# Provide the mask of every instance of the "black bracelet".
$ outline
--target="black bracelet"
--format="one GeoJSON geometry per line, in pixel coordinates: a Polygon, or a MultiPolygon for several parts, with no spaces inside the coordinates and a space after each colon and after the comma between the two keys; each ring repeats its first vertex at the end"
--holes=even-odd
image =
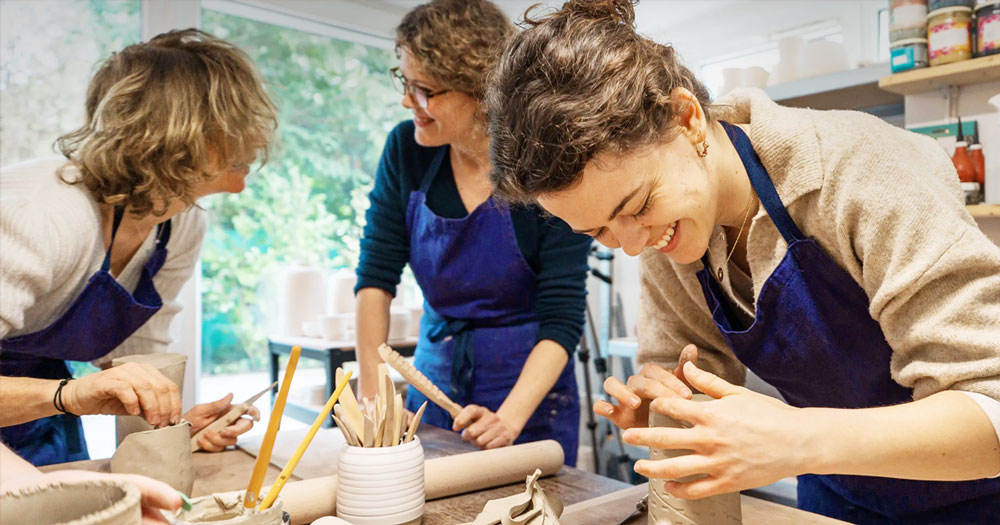
{"type": "Polygon", "coordinates": [[[63,387],[74,378],[66,378],[61,380],[55,392],[53,400],[53,404],[56,410],[64,414],[72,416],[76,416],[76,415],[66,410],[62,398],[62,393],[63,387]]]}

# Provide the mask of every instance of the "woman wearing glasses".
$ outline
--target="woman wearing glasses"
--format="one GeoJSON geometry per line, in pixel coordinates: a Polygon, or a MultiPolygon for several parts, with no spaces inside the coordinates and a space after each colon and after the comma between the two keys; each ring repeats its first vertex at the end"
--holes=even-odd
{"type": "MultiPolygon", "coordinates": [[[[357,308],[361,395],[372,398],[376,390],[377,347],[387,339],[389,306],[404,266],[409,262],[426,302],[415,359],[416,366],[465,409],[453,420],[437,406],[428,405],[422,421],[463,432],[463,437],[484,449],[540,439],[557,439],[563,446],[568,464],[575,464],[578,434],[579,408],[571,354],[581,335],[585,302],[586,258],[590,239],[555,226],[534,207],[506,208],[492,199],[488,173],[491,169],[482,103],[487,73],[496,62],[497,48],[515,29],[497,6],[485,1],[447,0],[421,5],[406,15],[397,29],[397,51],[401,64],[391,72],[403,91],[402,105],[413,112],[413,119],[399,124],[388,137],[371,195],[358,269],[357,308]]],[[[406,408],[415,410],[426,398],[410,388],[406,408]]]]}

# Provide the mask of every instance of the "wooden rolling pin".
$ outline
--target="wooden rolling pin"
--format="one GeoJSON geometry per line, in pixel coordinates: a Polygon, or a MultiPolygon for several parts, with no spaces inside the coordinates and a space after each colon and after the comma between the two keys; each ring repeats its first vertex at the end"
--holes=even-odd
{"type": "Polygon", "coordinates": [[[386,344],[382,344],[378,349],[379,354],[384,361],[402,375],[406,380],[431,401],[449,413],[452,418],[456,418],[463,407],[454,402],[424,375],[404,359],[401,355],[386,344]]]}
{"type": "Polygon", "coordinates": [[[243,402],[233,407],[221,417],[211,423],[197,432],[191,439],[191,451],[196,452],[202,449],[198,439],[205,433],[209,431],[220,431],[234,422],[248,412],[256,400],[277,386],[278,382],[276,381],[262,391],[243,402]]]}
{"type": "MultiPolygon", "coordinates": [[[[561,470],[564,462],[563,450],[557,441],[546,440],[432,459],[425,461],[425,488],[426,500],[432,500],[464,493],[516,483],[524,483],[525,478],[537,468],[542,470],[542,476],[553,475],[561,470]]],[[[292,525],[308,524],[323,516],[336,515],[337,476],[333,475],[288,483],[282,493],[283,510],[290,514],[292,525]]]]}

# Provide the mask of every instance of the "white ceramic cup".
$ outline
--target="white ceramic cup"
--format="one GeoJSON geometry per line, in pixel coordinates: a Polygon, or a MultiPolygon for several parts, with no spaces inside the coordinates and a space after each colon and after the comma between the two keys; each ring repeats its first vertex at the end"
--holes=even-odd
{"type": "Polygon", "coordinates": [[[346,446],[341,450],[338,461],[337,516],[356,525],[375,523],[387,525],[409,523],[420,519],[423,514],[425,493],[424,484],[424,456],[419,437],[415,437],[411,442],[390,447],[367,448],[346,446]],[[413,471],[420,473],[413,479],[413,471]]]}
{"type": "Polygon", "coordinates": [[[409,309],[395,308],[390,308],[390,323],[388,335],[388,340],[392,341],[397,340],[404,339],[409,332],[409,327],[411,315],[409,309]]]}
{"type": "Polygon", "coordinates": [[[345,318],[341,315],[324,315],[319,318],[320,332],[321,337],[326,340],[338,341],[344,339],[344,332],[345,318]]]}

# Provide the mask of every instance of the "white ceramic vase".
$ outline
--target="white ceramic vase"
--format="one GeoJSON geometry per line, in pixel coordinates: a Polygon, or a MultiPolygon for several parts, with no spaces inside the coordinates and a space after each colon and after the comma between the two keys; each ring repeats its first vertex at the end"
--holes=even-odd
{"type": "Polygon", "coordinates": [[[420,523],[424,512],[425,493],[424,478],[424,454],[418,436],[410,442],[392,447],[368,448],[345,446],[339,454],[336,516],[356,525],[392,525],[420,523]]]}

